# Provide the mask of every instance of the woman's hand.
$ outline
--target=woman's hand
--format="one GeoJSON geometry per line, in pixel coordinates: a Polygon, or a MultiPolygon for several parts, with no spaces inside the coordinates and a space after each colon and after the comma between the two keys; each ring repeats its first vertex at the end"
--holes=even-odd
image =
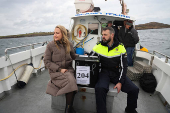
{"type": "Polygon", "coordinates": [[[64,73],[69,70],[65,69],[61,69],[62,70],[59,72],[64,73]]]}

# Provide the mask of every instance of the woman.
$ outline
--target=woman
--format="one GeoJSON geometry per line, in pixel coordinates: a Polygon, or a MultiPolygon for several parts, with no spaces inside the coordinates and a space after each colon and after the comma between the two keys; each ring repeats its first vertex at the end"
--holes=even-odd
{"type": "Polygon", "coordinates": [[[46,48],[44,59],[44,63],[46,67],[49,71],[50,77],[51,80],[48,83],[46,93],[52,95],[52,96],[56,96],[64,94],[66,95],[66,104],[65,113],[75,113],[74,109],[72,108],[75,92],[78,90],[76,82],[74,75],[74,70],[72,66],[72,60],[74,60],[77,56],[74,51],[73,49],[73,45],[69,42],[68,37],[68,33],[64,26],[59,25],[55,27],[53,39],[54,39],[53,41],[49,42],[46,48]]]}

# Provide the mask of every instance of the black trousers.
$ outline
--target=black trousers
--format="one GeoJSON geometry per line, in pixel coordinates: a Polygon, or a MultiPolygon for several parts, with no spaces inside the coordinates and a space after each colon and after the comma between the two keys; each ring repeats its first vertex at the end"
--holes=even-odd
{"type": "MultiPolygon", "coordinates": [[[[117,84],[119,79],[119,75],[118,77],[115,77],[116,72],[115,74],[113,71],[103,70],[102,70],[99,75],[99,79],[95,87],[96,103],[97,109],[97,113],[107,113],[106,106],[106,99],[107,93],[109,90],[109,83],[111,82],[115,84],[117,84]]],[[[123,84],[122,85],[121,91],[127,93],[127,105],[128,109],[133,110],[136,108],[137,108],[137,102],[139,90],[139,88],[134,84],[133,83],[128,77],[125,77],[125,80],[123,84]]]]}

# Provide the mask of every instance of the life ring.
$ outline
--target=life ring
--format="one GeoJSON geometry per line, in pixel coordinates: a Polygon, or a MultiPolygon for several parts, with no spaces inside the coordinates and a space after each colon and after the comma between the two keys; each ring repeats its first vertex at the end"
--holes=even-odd
{"type": "MultiPolygon", "coordinates": [[[[79,43],[83,38],[87,36],[87,28],[83,25],[79,24],[75,26],[72,32],[72,40],[73,40],[77,43],[79,43]]],[[[83,42],[87,39],[84,39],[82,43],[85,43],[83,42]]]]}
{"type": "Polygon", "coordinates": [[[83,25],[79,24],[75,26],[74,31],[74,37],[79,37],[81,40],[81,37],[85,37],[86,35],[86,27],[83,25]]]}

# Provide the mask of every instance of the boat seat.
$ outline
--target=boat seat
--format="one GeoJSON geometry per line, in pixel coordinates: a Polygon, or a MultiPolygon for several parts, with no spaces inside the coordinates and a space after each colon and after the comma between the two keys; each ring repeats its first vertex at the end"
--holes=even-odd
{"type": "MultiPolygon", "coordinates": [[[[95,93],[95,89],[93,88],[86,87],[82,87],[78,86],[78,91],[76,95],[75,96],[74,100],[74,104],[73,106],[75,110],[79,113],[95,113],[96,111],[96,106],[95,93]]],[[[111,83],[110,82],[109,88],[109,92],[107,93],[107,97],[106,101],[107,109],[108,113],[112,113],[113,109],[113,107],[114,97],[117,96],[117,89],[113,89],[113,88],[115,85],[111,83]]],[[[51,105],[52,109],[55,109],[63,111],[65,110],[65,108],[66,102],[64,93],[63,95],[58,96],[56,97],[52,96],[52,101],[51,105]]]]}

